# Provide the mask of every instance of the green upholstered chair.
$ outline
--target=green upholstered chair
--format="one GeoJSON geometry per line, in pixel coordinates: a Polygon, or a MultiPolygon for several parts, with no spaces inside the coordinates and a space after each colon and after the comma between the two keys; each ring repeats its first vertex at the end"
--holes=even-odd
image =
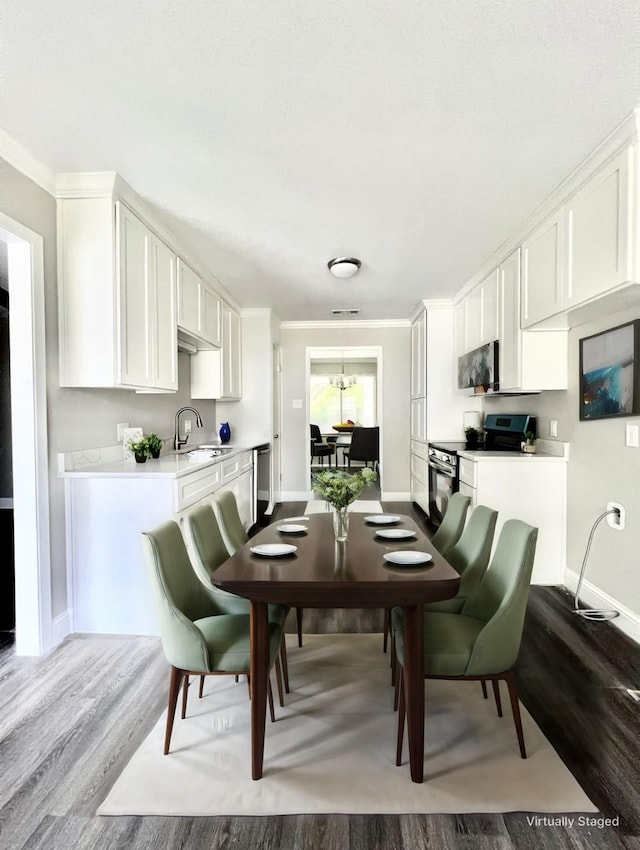
{"type": "MultiPolygon", "coordinates": [[[[212,503],[229,556],[233,555],[249,538],[240,518],[235,497],[230,490],[214,495],[212,503]]],[[[302,647],[302,624],[303,608],[296,608],[297,620],[298,646],[302,647]]]]}
{"type": "MultiPolygon", "coordinates": [[[[476,589],[485,573],[489,562],[498,512],[480,504],[473,511],[458,541],[449,551],[447,559],[461,577],[457,594],[453,598],[426,604],[424,608],[425,612],[439,612],[460,613],[466,601],[476,589]]],[[[393,641],[397,632],[403,630],[403,609],[397,607],[392,610],[391,623],[393,641]]],[[[395,686],[394,709],[398,704],[398,680],[395,669],[395,651],[392,651],[392,682],[395,686]]],[[[483,681],[483,692],[486,696],[486,686],[483,681]]]]}
{"type": "MultiPolygon", "coordinates": [[[[461,535],[465,525],[467,511],[471,501],[470,497],[455,492],[450,498],[441,524],[430,541],[440,553],[448,560],[447,552],[456,544],[461,535]]],[[[390,609],[386,608],[384,612],[383,637],[383,652],[387,652],[388,636],[393,634],[393,630],[390,609]]]]}
{"type": "MultiPolygon", "coordinates": [[[[168,754],[179,689],[183,686],[183,718],[186,708],[186,695],[189,675],[248,675],[250,671],[250,618],[248,614],[228,614],[221,611],[216,594],[206,588],[197,577],[192,567],[180,529],[174,521],[168,521],[153,531],[143,534],[144,553],[156,605],[163,649],[170,666],[170,681],[164,753],[168,754]]],[[[269,630],[270,661],[272,666],[276,659],[282,636],[282,628],[272,623],[269,630]]],[[[274,718],[271,688],[269,683],[269,699],[272,721],[274,718]]]]}
{"type": "MultiPolygon", "coordinates": [[[[502,713],[499,695],[499,680],[506,680],[521,756],[526,757],[515,677],[512,668],[518,657],[524,622],[538,530],[519,520],[508,520],[503,526],[492,561],[480,583],[458,613],[431,611],[424,614],[424,661],[426,678],[492,680],[500,717],[502,713]]],[[[396,764],[401,762],[405,711],[403,686],[400,666],[400,700],[396,764]]],[[[400,629],[396,635],[396,650],[399,666],[404,663],[404,633],[400,629]]]]}
{"type": "MultiPolygon", "coordinates": [[[[212,505],[206,501],[188,512],[184,518],[182,528],[192,565],[199,579],[215,596],[221,613],[236,614],[250,614],[250,604],[248,600],[225,591],[212,585],[211,578],[217,568],[229,558],[212,505]]],[[[289,608],[281,605],[269,605],[269,621],[279,627],[283,628],[289,608]]],[[[282,662],[282,670],[286,691],[289,692],[288,669],[286,651],[286,644],[283,633],[280,655],[282,662]]],[[[279,665],[275,665],[280,703],[283,706],[282,686],[279,665]]],[[[200,697],[202,693],[203,678],[201,679],[200,697]]]]}
{"type": "Polygon", "coordinates": [[[232,491],[223,491],[214,495],[212,499],[212,506],[229,556],[231,556],[247,542],[248,536],[240,517],[235,496],[232,491]]]}
{"type": "Polygon", "coordinates": [[[460,493],[454,493],[448,501],[447,507],[444,516],[440,525],[431,539],[433,546],[448,560],[448,552],[457,542],[461,535],[465,525],[467,511],[471,501],[471,498],[460,493]]]}

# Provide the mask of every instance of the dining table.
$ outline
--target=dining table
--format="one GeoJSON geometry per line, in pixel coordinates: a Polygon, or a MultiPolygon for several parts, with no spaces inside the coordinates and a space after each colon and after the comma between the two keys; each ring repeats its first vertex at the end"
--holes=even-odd
{"type": "MultiPolygon", "coordinates": [[[[423,782],[425,709],[424,688],[424,604],[453,597],[459,587],[459,575],[430,542],[423,531],[412,518],[403,515],[350,513],[348,540],[336,543],[331,510],[306,517],[275,521],[252,538],[212,574],[214,586],[250,600],[251,771],[253,780],[261,779],[263,772],[265,727],[269,666],[269,633],[268,604],[277,603],[292,607],[327,608],[388,608],[400,605],[404,610],[404,636],[405,658],[403,677],[405,695],[411,780],[423,782]],[[420,552],[429,557],[424,563],[400,565],[385,559],[385,555],[398,559],[398,553],[420,552]],[[266,545],[269,552],[276,544],[296,548],[288,554],[265,556],[252,551],[266,545]],[[380,534],[390,529],[396,529],[395,540],[380,534]],[[280,529],[286,526],[298,526],[298,531],[289,532],[280,529]]],[[[399,558],[417,558],[406,554],[399,558]]]]}

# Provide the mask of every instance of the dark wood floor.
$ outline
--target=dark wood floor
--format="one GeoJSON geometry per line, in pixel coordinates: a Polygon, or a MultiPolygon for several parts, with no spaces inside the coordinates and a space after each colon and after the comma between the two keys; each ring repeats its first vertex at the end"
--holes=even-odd
{"type": "MultiPolygon", "coordinates": [[[[639,704],[626,694],[626,688],[637,688],[640,681],[640,650],[609,624],[585,623],[570,613],[572,599],[560,589],[532,588],[517,674],[523,702],[604,817],[620,817],[620,826],[530,825],[524,812],[501,815],[373,816],[321,816],[185,818],[133,817],[99,818],[93,814],[122,769],[160,715],[166,699],[167,669],[157,639],[75,635],[44,659],[20,659],[0,640],[0,850],[128,850],[221,848],[295,850],[356,850],[444,848],[489,850],[573,848],[640,849],[640,739],[639,704]]],[[[380,612],[305,610],[305,631],[381,631],[380,612]]],[[[384,503],[385,510],[408,513],[423,522],[423,514],[405,503],[384,503]]],[[[274,518],[301,513],[305,503],[291,503],[277,508],[274,518]]]]}

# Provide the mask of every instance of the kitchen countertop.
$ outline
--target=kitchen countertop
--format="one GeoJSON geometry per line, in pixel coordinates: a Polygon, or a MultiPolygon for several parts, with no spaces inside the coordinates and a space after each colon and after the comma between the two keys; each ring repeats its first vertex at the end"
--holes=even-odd
{"type": "Polygon", "coordinates": [[[458,452],[459,457],[475,461],[484,460],[514,461],[519,460],[529,462],[541,462],[545,461],[558,462],[567,462],[566,457],[543,452],[537,452],[533,454],[514,451],[496,451],[474,450],[463,450],[458,452]]]}
{"type": "Polygon", "coordinates": [[[59,477],[68,478],[124,477],[129,478],[178,478],[204,469],[209,466],[222,462],[265,443],[264,442],[247,445],[226,444],[223,448],[232,449],[220,455],[202,459],[191,459],[185,451],[179,453],[169,452],[161,454],[158,459],[149,459],[140,465],[133,460],[122,460],[122,446],[69,453],[65,455],[59,455],[59,477]],[[114,448],[119,450],[119,459],[114,458],[114,448]]]}

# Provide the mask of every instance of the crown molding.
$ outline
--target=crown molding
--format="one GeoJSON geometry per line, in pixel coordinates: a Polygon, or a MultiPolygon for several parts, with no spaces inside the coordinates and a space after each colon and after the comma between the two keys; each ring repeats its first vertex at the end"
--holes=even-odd
{"type": "Polygon", "coordinates": [[[409,319],[399,319],[393,320],[344,320],[340,321],[336,320],[318,321],[283,321],[280,326],[282,330],[299,330],[348,328],[349,330],[358,328],[369,329],[392,328],[410,328],[411,323],[409,319]]]}
{"type": "Polygon", "coordinates": [[[4,130],[0,129],[0,157],[51,195],[55,196],[56,184],[56,174],[49,166],[39,160],[4,130]]]}

